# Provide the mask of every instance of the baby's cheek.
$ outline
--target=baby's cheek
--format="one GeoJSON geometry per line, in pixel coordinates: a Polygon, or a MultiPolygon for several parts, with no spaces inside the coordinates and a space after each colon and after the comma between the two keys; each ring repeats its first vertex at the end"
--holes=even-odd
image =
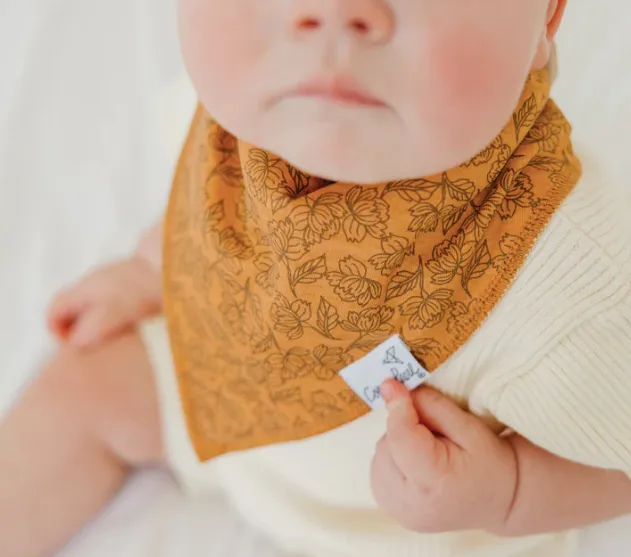
{"type": "Polygon", "coordinates": [[[448,37],[444,37],[440,44],[436,45],[433,72],[435,76],[435,93],[441,105],[445,107],[445,116],[458,119],[485,118],[483,113],[498,93],[496,84],[503,80],[499,70],[499,64],[489,45],[479,42],[475,36],[459,33],[448,37]]]}
{"type": "Polygon", "coordinates": [[[432,58],[430,62],[433,88],[426,118],[431,119],[437,138],[442,139],[444,147],[465,154],[465,158],[473,156],[496,136],[508,121],[516,105],[526,77],[526,73],[510,52],[501,51],[493,38],[461,30],[452,34],[441,36],[434,45],[432,58]]]}
{"type": "Polygon", "coordinates": [[[256,53],[251,40],[243,40],[243,36],[252,37],[246,28],[249,21],[235,5],[218,13],[214,2],[206,3],[195,0],[185,0],[189,4],[188,9],[183,9],[180,15],[180,31],[183,55],[188,71],[200,98],[211,112],[225,110],[225,104],[234,102],[234,91],[241,91],[252,66],[256,53]]]}

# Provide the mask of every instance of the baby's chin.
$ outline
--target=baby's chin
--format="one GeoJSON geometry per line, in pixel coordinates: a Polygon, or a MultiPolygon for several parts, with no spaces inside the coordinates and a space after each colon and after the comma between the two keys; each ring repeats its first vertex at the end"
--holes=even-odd
{"type": "Polygon", "coordinates": [[[458,166],[474,157],[485,146],[445,150],[432,146],[401,141],[383,141],[376,137],[365,137],[355,142],[329,138],[322,139],[314,135],[307,138],[303,137],[291,139],[280,137],[271,137],[264,141],[264,147],[300,170],[313,176],[336,182],[370,184],[434,176],[458,166]]]}
{"type": "Polygon", "coordinates": [[[240,119],[232,129],[234,134],[251,144],[269,151],[305,173],[331,181],[370,184],[434,176],[457,166],[471,159],[486,147],[495,136],[482,137],[478,132],[465,134],[460,126],[451,133],[437,133],[431,130],[413,130],[404,124],[403,119],[386,111],[382,113],[370,114],[368,118],[342,112],[339,118],[322,119],[295,112],[290,119],[278,112],[271,117],[240,119]]]}

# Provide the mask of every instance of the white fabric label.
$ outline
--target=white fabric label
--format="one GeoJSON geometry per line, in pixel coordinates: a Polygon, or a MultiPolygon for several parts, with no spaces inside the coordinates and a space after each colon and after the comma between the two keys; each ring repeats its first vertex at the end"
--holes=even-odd
{"type": "Polygon", "coordinates": [[[356,394],[360,397],[373,409],[384,407],[380,389],[382,383],[388,378],[393,377],[402,383],[410,390],[414,390],[424,382],[430,375],[418,362],[398,335],[395,335],[362,358],[341,371],[340,375],[356,394]]]}

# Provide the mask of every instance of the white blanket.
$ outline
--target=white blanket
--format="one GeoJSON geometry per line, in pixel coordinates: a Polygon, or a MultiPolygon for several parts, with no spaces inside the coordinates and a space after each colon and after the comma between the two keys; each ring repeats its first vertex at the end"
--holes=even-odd
{"type": "MultiPolygon", "coordinates": [[[[164,203],[172,167],[195,100],[178,60],[172,0],[0,0],[0,413],[9,406],[52,348],[42,318],[47,302],[56,289],[82,273],[89,266],[126,252],[133,246],[139,232],[159,214],[164,203]]],[[[631,118],[631,32],[631,3],[626,0],[572,0],[560,41],[560,76],[556,97],[575,124],[577,136],[598,152],[624,187],[631,189],[624,172],[629,158],[631,118]]],[[[135,477],[103,517],[63,553],[63,557],[195,557],[271,555],[270,550],[255,537],[243,534],[242,526],[227,514],[221,501],[194,501],[183,498],[166,474],[154,470],[135,477]]],[[[624,555],[631,546],[628,521],[621,521],[588,537],[583,555],[624,555]]]]}

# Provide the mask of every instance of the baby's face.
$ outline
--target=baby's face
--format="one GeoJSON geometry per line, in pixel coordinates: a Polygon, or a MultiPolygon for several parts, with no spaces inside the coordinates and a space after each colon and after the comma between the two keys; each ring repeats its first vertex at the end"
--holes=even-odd
{"type": "Polygon", "coordinates": [[[515,107],[530,69],[547,64],[551,19],[558,3],[553,0],[180,0],[181,41],[185,61],[201,101],[222,126],[241,139],[271,151],[306,172],[332,180],[362,182],[374,182],[431,175],[462,163],[482,150],[507,123],[515,107]]]}

